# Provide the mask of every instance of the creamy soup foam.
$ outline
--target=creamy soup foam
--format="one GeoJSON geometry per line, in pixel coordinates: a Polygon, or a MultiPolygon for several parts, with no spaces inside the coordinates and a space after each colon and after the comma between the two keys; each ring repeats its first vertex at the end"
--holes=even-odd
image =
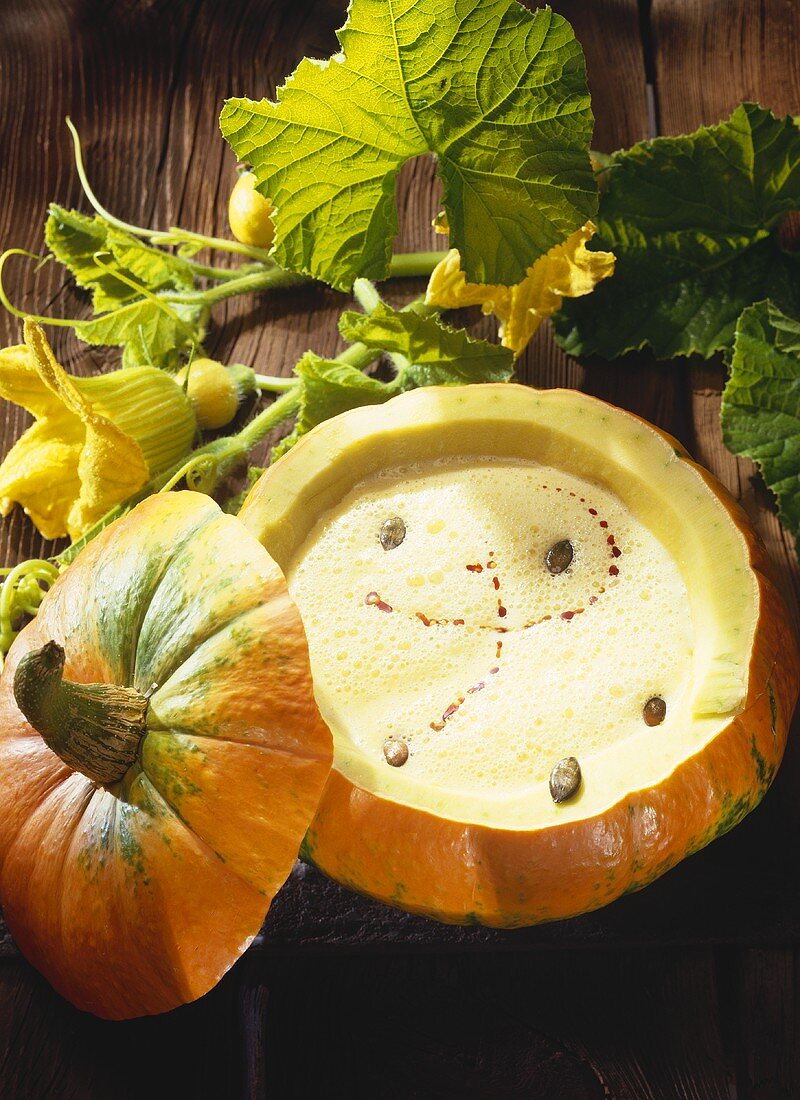
{"type": "Polygon", "coordinates": [[[686,589],[676,564],[659,541],[607,489],[545,466],[507,459],[472,457],[388,469],[357,484],[338,506],[321,517],[296,558],[287,580],[306,627],[318,700],[324,716],[336,733],[337,756],[358,753],[389,770],[382,751],[387,736],[402,739],[409,749],[402,771],[441,789],[489,796],[501,790],[507,796],[546,781],[555,762],[572,754],[585,765],[591,756],[625,740],[668,736],[670,727],[688,718],[694,632],[686,589]],[[666,703],[666,717],[654,730],[643,721],[643,707],[654,695],[666,703]]]}

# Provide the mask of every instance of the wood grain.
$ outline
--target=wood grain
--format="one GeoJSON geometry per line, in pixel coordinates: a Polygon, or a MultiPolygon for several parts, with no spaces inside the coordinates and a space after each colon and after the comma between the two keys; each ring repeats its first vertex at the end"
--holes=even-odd
{"type": "Polygon", "coordinates": [[[800,1046],[797,1041],[797,1001],[800,984],[798,980],[796,951],[789,948],[775,948],[768,950],[758,949],[744,950],[729,960],[731,967],[730,993],[736,1030],[731,1044],[739,1059],[738,1076],[743,1083],[742,1100],[792,1100],[800,1094],[800,1046]]]}
{"type": "Polygon", "coordinates": [[[5,964],[0,971],[0,1095],[6,1100],[162,1100],[173,1100],[177,1097],[218,1098],[243,1096],[243,1067],[239,1057],[235,1019],[237,1004],[235,982],[227,978],[201,1001],[166,1016],[131,1021],[118,1026],[76,1011],[53,992],[39,975],[23,963],[5,964]]]}
{"type": "Polygon", "coordinates": [[[564,953],[451,959],[426,956],[397,959],[326,959],[312,964],[276,960],[268,972],[273,1022],[268,1045],[268,1091],[285,1098],[324,1095],[326,1068],[357,1038],[358,1057],[345,1060],[340,1079],[347,1094],[388,1098],[458,1096],[639,1100],[731,1100],[735,1072],[720,1032],[715,954],[710,951],[680,952],[635,950],[626,952],[592,952],[577,957],[564,953]],[[297,1062],[292,1056],[291,1034],[302,1026],[324,1036],[325,1051],[320,1058],[297,1062]]]}
{"type": "MultiPolygon", "coordinates": [[[[448,928],[370,903],[299,863],[253,948],[211,995],[164,1018],[110,1026],[75,1013],[23,962],[0,925],[0,1094],[5,1099],[142,1097],[470,1096],[634,1100],[726,1097],[757,1100],[799,1096],[796,948],[800,943],[800,878],[794,870],[800,773],[796,747],[764,805],[737,829],[644,891],[594,915],[516,933],[448,928]]],[[[236,167],[215,126],[219,107],[227,94],[267,95],[303,54],[329,55],[345,0],[294,3],[270,0],[7,0],[0,7],[0,244],[38,250],[48,201],[84,208],[62,117],[69,112],[83,134],[88,172],[98,195],[118,216],[162,228],[174,223],[225,235],[225,201],[236,167]]],[[[724,116],[744,96],[800,113],[800,4],[785,0],[555,0],[553,6],[572,21],[584,46],[597,121],[594,146],[608,151],[651,134],[647,79],[655,85],[655,121],[667,134],[724,116]]],[[[723,450],[718,428],[720,365],[657,364],[644,353],[614,363],[568,360],[544,329],[519,365],[521,378],[539,386],[576,386],[637,412],[677,435],[743,502],[764,535],[788,592],[800,593],[794,553],[752,468],[723,450]]],[[[341,348],[336,323],[344,298],[322,287],[223,304],[216,312],[209,348],[220,357],[284,375],[308,347],[328,356],[341,348]]],[[[422,157],[405,167],[399,188],[400,249],[438,247],[429,223],[440,202],[433,161],[422,157]]],[[[84,316],[88,305],[50,264],[37,273],[20,263],[7,281],[16,302],[63,316],[84,316]]],[[[52,550],[17,513],[0,525],[0,553],[4,564],[52,550]]],[[[82,374],[115,366],[116,352],[82,347],[69,335],[54,329],[55,348],[68,368],[82,374]]],[[[5,453],[27,420],[8,406],[0,428],[0,453],[5,453]]],[[[2,343],[19,340],[18,321],[1,315],[2,343]]],[[[421,286],[408,283],[388,288],[392,301],[408,300],[421,286]]],[[[475,330],[490,333],[493,322],[482,319],[475,330]]]]}

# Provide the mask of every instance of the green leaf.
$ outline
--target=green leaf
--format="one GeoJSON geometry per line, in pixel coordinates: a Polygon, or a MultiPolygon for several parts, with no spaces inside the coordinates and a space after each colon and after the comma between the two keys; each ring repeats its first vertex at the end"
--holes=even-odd
{"type": "Polygon", "coordinates": [[[74,324],[76,335],[89,344],[124,346],[123,366],[147,364],[168,368],[177,366],[182,353],[200,348],[204,333],[204,307],[156,302],[153,297],[165,292],[184,292],[194,289],[194,274],[182,258],[151,246],[110,224],[99,216],[90,217],[52,204],[46,224],[45,240],[52,253],[72,274],[78,284],[92,292],[95,317],[74,324]]]}
{"type": "Polygon", "coordinates": [[[202,307],[163,303],[146,298],[138,298],[133,301],[92,319],[75,323],[73,327],[78,338],[89,344],[98,345],[124,346],[123,366],[148,364],[167,369],[176,369],[185,353],[200,350],[204,333],[204,319],[205,311],[202,307]]]}
{"type": "Polygon", "coordinates": [[[516,284],[535,260],[594,215],[598,197],[587,154],[593,124],[582,51],[567,21],[546,8],[532,13],[515,0],[485,0],[460,3],[451,0],[351,0],[347,24],[337,33],[342,50],[326,62],[304,59],[272,100],[228,99],[220,119],[222,131],[239,158],[253,164],[261,194],[270,196],[277,210],[276,259],[282,268],[314,275],[341,289],[349,289],[356,277],[385,278],[398,225],[394,196],[397,174],[405,161],[428,152],[436,154],[452,242],[471,282],[516,284]]]}
{"type": "Polygon", "coordinates": [[[617,258],[616,275],[599,286],[589,298],[567,301],[553,320],[563,348],[573,354],[598,354],[610,358],[649,344],[660,358],[698,353],[706,357],[731,345],[738,316],[746,306],[768,297],[789,312],[800,312],[800,256],[781,250],[774,232],[783,214],[800,207],[800,130],[791,118],[777,119],[770,112],[747,102],[735,110],[730,119],[687,136],[646,141],[611,156],[603,174],[597,234],[589,247],[614,251],[617,258]]]}
{"type": "Polygon", "coordinates": [[[800,322],[783,314],[773,307],[770,312],[770,320],[774,333],[775,347],[781,351],[791,354],[800,355],[800,322]]]}
{"type": "Polygon", "coordinates": [[[434,317],[421,315],[413,311],[396,311],[382,303],[369,315],[350,311],[343,313],[338,324],[341,332],[347,341],[364,343],[367,347],[401,356],[407,361],[402,367],[398,379],[403,387],[464,384],[474,382],[507,382],[513,375],[513,351],[497,344],[471,338],[465,330],[449,328],[434,317]]]}
{"type": "Polygon", "coordinates": [[[356,407],[383,403],[402,391],[396,381],[385,383],[366,375],[351,365],[321,358],[309,350],[293,369],[300,380],[300,406],[294,429],[273,451],[273,459],[280,457],[303,435],[325,420],[356,407]]]}
{"type": "Polygon", "coordinates": [[[721,416],[724,442],[734,454],[750,457],[757,463],[767,484],[777,498],[781,520],[796,537],[800,534],[800,322],[785,315],[772,302],[762,302],[744,310],[737,325],[729,380],[723,393],[721,416]]]}
{"type": "Polygon", "coordinates": [[[91,217],[51,204],[45,227],[45,241],[52,254],[71,272],[78,285],[93,292],[93,304],[96,311],[107,311],[134,297],[136,292],[99,265],[95,254],[107,251],[108,223],[98,216],[91,217]]]}
{"type": "Polygon", "coordinates": [[[72,274],[79,286],[92,291],[95,313],[105,313],[140,296],[136,288],[130,285],[130,280],[153,292],[168,290],[181,291],[193,288],[194,282],[191,270],[182,258],[145,244],[137,238],[114,227],[99,216],[91,217],[51,204],[45,228],[45,240],[51,252],[72,274]],[[123,278],[116,277],[117,270],[123,278]]]}
{"type": "Polygon", "coordinates": [[[154,292],[169,290],[179,292],[194,288],[194,275],[184,259],[180,256],[146,244],[140,239],[114,228],[110,228],[107,237],[107,246],[120,269],[124,274],[154,292]]]}
{"type": "Polygon", "coordinates": [[[304,434],[323,421],[356,407],[382,403],[404,391],[425,386],[509,381],[513,373],[513,354],[509,349],[470,337],[465,330],[455,330],[441,324],[435,317],[422,315],[412,309],[397,311],[381,302],[369,315],[347,310],[340,319],[340,329],[346,340],[362,343],[371,350],[391,353],[399,370],[395,378],[387,383],[369,376],[352,365],[336,360],[326,360],[309,351],[293,369],[300,380],[299,409],[294,430],[273,450],[273,459],[280,457],[304,434]]]}

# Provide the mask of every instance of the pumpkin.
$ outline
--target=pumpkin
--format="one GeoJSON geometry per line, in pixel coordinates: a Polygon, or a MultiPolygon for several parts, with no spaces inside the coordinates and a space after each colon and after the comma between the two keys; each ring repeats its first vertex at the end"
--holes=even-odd
{"type": "Polygon", "coordinates": [[[445,921],[511,927],[580,914],[643,886],[735,824],[760,801],[781,760],[800,678],[797,640],[759,538],[733,498],[673,439],[637,417],[581,393],[505,384],[419,389],[379,407],[353,410],[314,429],[256,483],[239,516],[282,567],[307,631],[316,696],[334,737],[334,765],[303,850],[322,870],[349,887],[393,905],[445,921]]]}
{"type": "Polygon", "coordinates": [[[204,495],[186,492],[153,496],[105,530],[84,549],[45,597],[36,619],[24,629],[11,648],[0,682],[0,896],[7,925],[21,950],[58,991],[80,1008],[114,1019],[163,1012],[206,993],[245,949],[259,929],[272,898],[288,875],[328,774],[332,752],[329,733],[313,700],[305,634],[281,572],[251,534],[204,495]]]}

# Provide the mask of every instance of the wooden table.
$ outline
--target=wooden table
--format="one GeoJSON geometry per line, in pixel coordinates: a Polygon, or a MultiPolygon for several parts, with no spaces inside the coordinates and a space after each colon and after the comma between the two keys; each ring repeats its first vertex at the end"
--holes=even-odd
{"type": "MultiPolygon", "coordinates": [[[[75,1012],[23,961],[5,932],[0,937],[0,1094],[3,1098],[232,1097],[487,1097],[775,1100],[800,1097],[796,954],[800,938],[800,869],[797,858],[800,749],[796,739],[765,803],[741,826],[643,892],[584,918],[514,933],[443,927],[360,900],[301,864],[279,897],[256,944],[211,995],[164,1018],[105,1024],[75,1012]]],[[[0,8],[0,243],[38,250],[48,201],[84,208],[62,117],[70,112],[83,135],[89,173],[98,194],[115,213],[140,224],[185,226],[223,235],[235,160],[218,135],[216,118],[226,94],[267,95],[303,54],[329,55],[344,0],[4,0],[0,8]]],[[[553,6],[572,21],[587,54],[597,122],[594,147],[607,151],[656,134],[682,133],[726,115],[741,99],[755,99],[779,112],[800,113],[800,2],[786,0],[554,0],[553,6]]],[[[633,410],[673,433],[741,499],[767,542],[795,608],[800,585],[793,551],[751,466],[724,451],[718,427],[721,364],[680,361],[660,365],[640,354],[615,364],[567,359],[543,331],[521,364],[522,379],[538,386],[575,386],[633,410]]],[[[209,349],[219,357],[286,374],[308,346],[325,355],[338,351],[339,294],[319,287],[219,307],[209,349]]],[[[429,225],[437,206],[434,169],[428,158],[407,166],[400,191],[401,249],[438,247],[429,225]]],[[[52,266],[33,277],[18,266],[12,286],[18,303],[79,317],[87,307],[52,266]]],[[[0,530],[4,563],[53,551],[17,513],[0,530]]],[[[114,357],[55,333],[55,346],[67,368],[85,374],[114,364],[114,357]]],[[[3,452],[21,432],[26,417],[10,407],[4,411],[3,452]]],[[[3,344],[19,341],[19,323],[2,314],[3,344]]],[[[406,284],[391,291],[398,301],[421,288],[406,284]]]]}

